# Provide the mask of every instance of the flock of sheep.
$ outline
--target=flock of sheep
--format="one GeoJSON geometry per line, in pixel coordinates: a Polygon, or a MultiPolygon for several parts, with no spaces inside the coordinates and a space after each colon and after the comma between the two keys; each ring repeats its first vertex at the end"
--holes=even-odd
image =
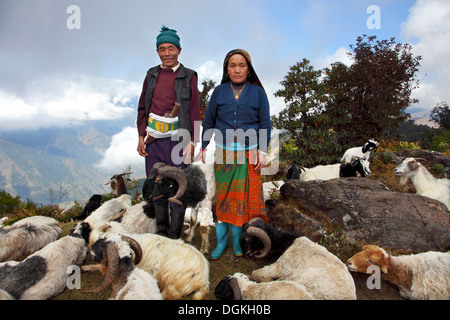
{"type": "MultiPolygon", "coordinates": [[[[79,265],[84,272],[101,272],[105,281],[96,288],[82,288],[86,295],[112,288],[110,299],[181,299],[189,295],[195,300],[204,299],[210,289],[210,276],[209,261],[204,257],[209,249],[209,227],[213,219],[211,207],[215,196],[214,175],[210,165],[195,163],[183,170],[171,168],[159,163],[145,182],[142,195],[144,200],[132,206],[122,175],[114,175],[111,182],[117,196],[101,204],[96,196],[85,207],[89,207],[67,236],[61,237],[61,229],[57,220],[46,217],[30,217],[17,222],[10,226],[3,226],[5,219],[0,219],[0,299],[49,299],[62,293],[67,285],[68,269],[79,265]],[[171,201],[183,203],[191,209],[187,241],[157,235],[152,200],[165,196],[171,201]],[[197,224],[200,219],[202,242],[200,250],[187,242],[191,241],[197,224]],[[88,250],[98,265],[84,265],[88,250]]],[[[265,300],[333,300],[356,299],[356,288],[351,272],[371,273],[371,265],[381,269],[384,279],[398,286],[401,295],[410,299],[450,299],[450,252],[429,252],[404,256],[391,256],[383,249],[373,245],[364,246],[361,251],[344,263],[324,247],[303,236],[294,235],[275,228],[256,218],[244,225],[241,246],[247,257],[266,260],[268,265],[247,275],[238,272],[223,279],[214,289],[215,296],[220,299],[265,300]]],[[[368,163],[371,150],[377,146],[376,141],[370,140],[364,146],[355,148],[344,155],[342,164],[304,170],[291,177],[303,180],[332,178],[370,174],[368,163]]],[[[408,158],[394,170],[403,184],[409,177],[419,193],[438,200],[450,207],[450,187],[448,179],[436,179],[415,159],[408,158]]]]}

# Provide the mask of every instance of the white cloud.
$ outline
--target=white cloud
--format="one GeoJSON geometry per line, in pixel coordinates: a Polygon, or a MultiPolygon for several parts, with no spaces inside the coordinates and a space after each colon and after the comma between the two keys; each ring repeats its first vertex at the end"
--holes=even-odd
{"type": "Polygon", "coordinates": [[[438,103],[444,100],[449,100],[450,74],[450,61],[449,57],[450,47],[450,13],[450,2],[447,0],[418,0],[410,10],[410,14],[407,20],[402,26],[402,34],[407,42],[412,45],[414,54],[422,56],[421,65],[418,77],[421,82],[420,87],[413,92],[413,97],[420,100],[419,104],[414,106],[430,110],[438,103]]]}
{"type": "Polygon", "coordinates": [[[110,146],[105,152],[103,158],[97,166],[100,169],[107,172],[120,173],[130,165],[131,165],[134,175],[142,174],[145,166],[144,158],[139,155],[137,151],[138,138],[136,128],[132,127],[125,127],[122,131],[112,137],[110,146]]]}
{"type": "Polygon", "coordinates": [[[131,99],[140,93],[139,85],[135,83],[117,79],[104,79],[77,75],[63,79],[58,77],[48,77],[30,83],[24,88],[24,92],[19,96],[15,94],[0,90],[0,130],[11,130],[36,129],[54,126],[63,127],[93,120],[115,120],[120,119],[135,112],[135,106],[131,104],[131,99]]]}

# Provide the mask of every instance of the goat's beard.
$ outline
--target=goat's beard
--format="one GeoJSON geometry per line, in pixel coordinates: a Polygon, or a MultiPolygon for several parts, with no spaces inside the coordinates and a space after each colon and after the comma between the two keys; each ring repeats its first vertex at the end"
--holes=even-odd
{"type": "Polygon", "coordinates": [[[400,179],[399,184],[400,182],[400,186],[401,185],[407,184],[406,183],[408,179],[407,177],[403,176],[401,176],[400,179]]]}

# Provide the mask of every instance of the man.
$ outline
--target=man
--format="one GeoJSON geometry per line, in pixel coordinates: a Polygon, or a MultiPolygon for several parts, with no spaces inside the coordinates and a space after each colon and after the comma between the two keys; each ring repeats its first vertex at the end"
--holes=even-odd
{"type": "MultiPolygon", "coordinates": [[[[145,158],[146,173],[148,177],[155,163],[160,162],[183,168],[192,161],[195,145],[199,140],[199,127],[201,122],[198,84],[198,78],[196,72],[184,67],[178,60],[181,51],[180,40],[177,31],[163,26],[156,40],[156,45],[161,64],[149,69],[145,78],[138,108],[137,124],[139,139],[137,151],[145,158]],[[180,149],[179,138],[172,139],[171,137],[184,132],[190,135],[190,142],[182,141],[184,148],[180,149]],[[171,114],[171,119],[166,115],[171,114]],[[177,104],[177,108],[173,107],[177,104]]],[[[162,235],[169,236],[169,225],[171,225],[170,238],[180,238],[184,219],[185,207],[170,202],[170,212],[171,219],[169,224],[169,203],[167,199],[162,198],[154,201],[156,217],[157,233],[162,235]]]]}

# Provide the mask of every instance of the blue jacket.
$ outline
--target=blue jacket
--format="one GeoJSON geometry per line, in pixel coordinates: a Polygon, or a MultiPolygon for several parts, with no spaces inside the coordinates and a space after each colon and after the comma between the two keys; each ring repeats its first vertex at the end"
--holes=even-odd
{"type": "Polygon", "coordinates": [[[260,86],[248,83],[246,85],[237,101],[235,99],[229,82],[216,86],[210,99],[203,123],[202,142],[202,150],[208,145],[213,133],[215,133],[215,141],[218,146],[223,147],[228,150],[239,146],[243,147],[247,150],[258,146],[260,150],[267,152],[270,141],[271,127],[269,104],[265,91],[260,86]]]}

